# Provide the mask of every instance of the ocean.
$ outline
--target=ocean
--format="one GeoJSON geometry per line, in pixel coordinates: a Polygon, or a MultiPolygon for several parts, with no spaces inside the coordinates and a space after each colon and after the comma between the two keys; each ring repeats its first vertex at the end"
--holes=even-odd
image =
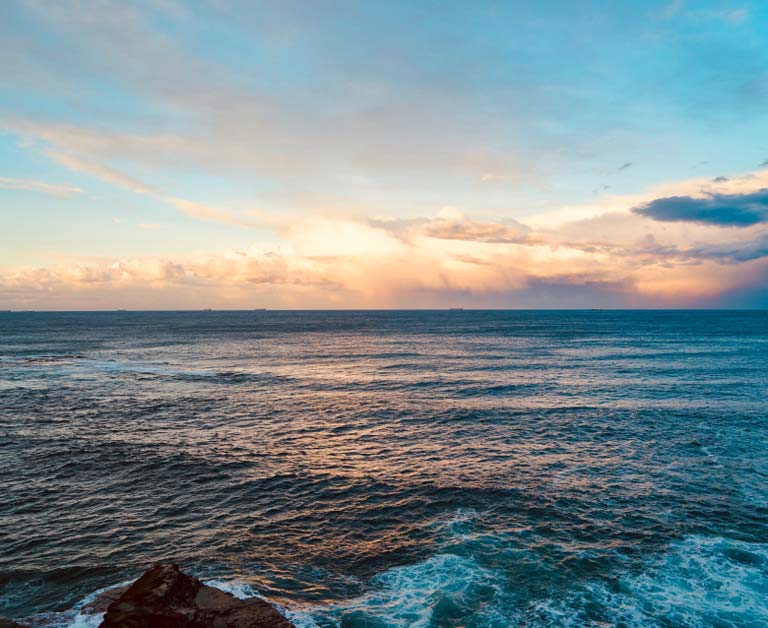
{"type": "Polygon", "coordinates": [[[281,607],[299,627],[660,627],[765,628],[768,624],[768,311],[468,311],[0,313],[0,614],[31,618],[40,626],[89,626],[99,622],[77,610],[96,590],[134,579],[156,561],[177,561],[184,570],[241,596],[262,595],[281,607]]]}

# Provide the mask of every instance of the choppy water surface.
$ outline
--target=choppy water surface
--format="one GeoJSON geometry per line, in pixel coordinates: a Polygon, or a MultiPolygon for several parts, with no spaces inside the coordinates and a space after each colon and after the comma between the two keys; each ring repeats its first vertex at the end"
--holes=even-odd
{"type": "Polygon", "coordinates": [[[154,561],[169,560],[240,595],[261,594],[284,607],[301,626],[461,626],[468,627],[551,626],[765,627],[768,623],[768,312],[498,312],[424,312],[2,313],[0,322],[0,613],[18,617],[36,614],[47,625],[84,624],[76,606],[96,589],[134,578],[154,561]]]}

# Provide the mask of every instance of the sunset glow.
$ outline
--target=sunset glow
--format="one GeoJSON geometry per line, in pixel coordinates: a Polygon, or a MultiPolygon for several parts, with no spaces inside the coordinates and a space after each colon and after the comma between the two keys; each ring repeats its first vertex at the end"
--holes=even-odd
{"type": "Polygon", "coordinates": [[[566,2],[546,2],[539,8],[518,3],[128,3],[10,2],[0,8],[4,55],[0,138],[0,300],[7,309],[217,308],[588,307],[762,307],[768,304],[768,148],[762,140],[768,123],[761,66],[768,50],[760,35],[768,20],[763,4],[735,7],[723,2],[629,2],[594,12],[566,2]]]}

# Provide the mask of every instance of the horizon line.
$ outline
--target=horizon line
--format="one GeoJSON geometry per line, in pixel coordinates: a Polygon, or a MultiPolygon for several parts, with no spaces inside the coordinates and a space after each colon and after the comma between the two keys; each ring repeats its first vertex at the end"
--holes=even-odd
{"type": "Polygon", "coordinates": [[[559,308],[555,307],[523,308],[507,307],[509,308],[463,307],[419,308],[411,308],[245,308],[200,308],[154,309],[115,308],[103,309],[0,309],[0,314],[61,313],[114,313],[118,314],[133,313],[210,313],[303,312],[559,312],[714,312],[768,312],[768,307],[721,307],[717,308],[679,307],[656,308],[648,307],[623,308],[619,307],[607,308],[559,308]]]}

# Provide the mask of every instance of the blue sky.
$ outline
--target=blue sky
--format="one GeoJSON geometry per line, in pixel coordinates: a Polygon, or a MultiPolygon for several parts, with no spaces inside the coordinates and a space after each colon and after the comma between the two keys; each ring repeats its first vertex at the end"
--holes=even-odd
{"type": "Polygon", "coordinates": [[[0,294],[11,307],[196,307],[201,305],[299,307],[474,305],[517,306],[601,303],[620,306],[764,305],[765,263],[755,253],[765,240],[765,222],[709,224],[694,220],[671,221],[637,208],[669,206],[671,196],[751,206],[763,185],[761,164],[768,158],[768,4],[748,1],[575,2],[295,2],[62,0],[56,2],[11,0],[0,5],[0,229],[0,294]],[[494,229],[526,233],[525,237],[489,239],[494,229]],[[541,298],[541,282],[555,287],[541,298]]]}

